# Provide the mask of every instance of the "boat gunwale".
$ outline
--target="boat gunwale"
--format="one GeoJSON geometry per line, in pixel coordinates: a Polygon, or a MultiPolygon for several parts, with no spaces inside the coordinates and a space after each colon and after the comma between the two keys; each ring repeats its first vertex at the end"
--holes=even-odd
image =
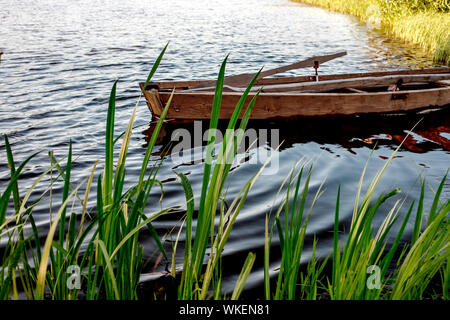
{"type": "MultiPolygon", "coordinates": [[[[410,93],[416,93],[437,91],[441,91],[450,90],[450,86],[440,86],[442,87],[424,89],[412,90],[395,91],[375,92],[364,92],[338,93],[316,92],[263,92],[259,93],[259,96],[321,96],[332,96],[336,97],[343,96],[352,96],[359,95],[363,96],[374,95],[400,95],[410,93]]],[[[213,91],[192,92],[188,92],[178,91],[176,89],[174,94],[179,95],[207,96],[214,96],[215,92],[213,91]]],[[[242,92],[233,92],[231,91],[227,92],[223,91],[221,95],[242,96],[242,92]]],[[[159,93],[164,94],[169,94],[172,92],[168,90],[164,91],[158,90],[159,93]]],[[[250,92],[248,96],[254,96],[257,92],[250,92]]]]}
{"type": "MultiPolygon", "coordinates": [[[[318,76],[323,79],[322,81],[336,80],[355,79],[369,76],[372,77],[380,77],[392,75],[396,75],[401,76],[401,75],[426,74],[435,74],[450,73],[450,67],[440,67],[436,68],[409,69],[401,70],[378,71],[372,72],[349,73],[339,74],[326,74],[318,76]]],[[[255,85],[269,85],[272,83],[286,84],[291,83],[315,82],[310,78],[313,76],[307,75],[300,75],[302,76],[279,77],[257,79],[255,85]]],[[[202,83],[212,81],[210,80],[175,80],[171,81],[160,81],[150,82],[149,85],[158,86],[159,89],[188,88],[202,83]]],[[[139,82],[142,91],[145,84],[144,82],[139,82]]]]}

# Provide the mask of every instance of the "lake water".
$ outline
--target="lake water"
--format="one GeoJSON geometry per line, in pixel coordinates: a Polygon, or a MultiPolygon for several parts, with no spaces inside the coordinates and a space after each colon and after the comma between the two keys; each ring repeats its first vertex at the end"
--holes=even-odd
{"type": "MultiPolygon", "coordinates": [[[[227,75],[257,71],[263,64],[266,69],[292,63],[313,56],[346,50],[348,55],[325,64],[318,69],[322,74],[391,70],[434,66],[418,47],[388,39],[354,18],[321,9],[283,0],[260,0],[136,1],[132,0],[110,1],[53,1],[37,0],[30,3],[0,0],[0,49],[3,53],[0,64],[0,133],[9,135],[16,162],[21,162],[33,152],[43,150],[27,166],[20,183],[22,194],[49,164],[48,151],[52,150],[59,160],[67,155],[69,139],[73,142],[74,156],[73,185],[87,177],[95,161],[103,158],[105,124],[109,93],[115,79],[119,79],[117,97],[116,134],[124,130],[140,93],[138,82],[143,81],[160,51],[169,40],[169,47],[154,80],[215,79],[224,56],[230,54],[227,75]]],[[[312,249],[311,242],[314,234],[319,238],[318,255],[325,258],[332,250],[332,226],[337,188],[341,186],[341,224],[349,225],[359,179],[366,162],[370,158],[365,186],[386,161],[406,134],[420,119],[424,118],[387,170],[376,194],[394,187],[402,188],[402,194],[397,199],[407,198],[405,207],[419,195],[419,176],[425,178],[430,187],[435,189],[450,165],[450,112],[444,111],[439,113],[374,117],[357,117],[266,122],[252,122],[249,126],[259,129],[278,129],[280,141],[284,141],[278,153],[278,166],[275,174],[261,176],[252,190],[235,226],[224,253],[226,291],[232,286],[248,251],[256,252],[258,258],[248,282],[249,288],[261,285],[265,215],[280,203],[275,196],[282,182],[296,162],[303,157],[314,163],[310,200],[325,178],[325,189],[311,216],[305,248],[305,263],[312,249]]],[[[183,204],[185,200],[180,184],[174,180],[174,169],[187,175],[197,196],[201,186],[203,165],[197,162],[176,162],[169,158],[162,165],[159,176],[164,186],[164,199],[160,205],[157,192],[149,208],[149,212],[168,206],[183,204]]],[[[129,182],[136,181],[149,135],[152,129],[150,112],[141,98],[136,119],[136,126],[130,146],[127,170],[129,182]]],[[[227,198],[231,201],[262,164],[244,160],[234,166],[227,185],[227,198]]],[[[164,269],[163,265],[152,271],[155,248],[152,239],[144,234],[142,240],[149,263],[143,280],[158,276],[164,269]]],[[[49,224],[49,201],[46,197],[33,211],[44,238],[49,224]]],[[[176,212],[155,223],[156,230],[163,235],[178,223],[183,214],[176,212]]],[[[0,190],[4,190],[9,176],[3,138],[0,142],[0,190]]],[[[192,132],[194,123],[179,125],[168,123],[156,151],[166,146],[172,133],[182,127],[192,132]]],[[[313,70],[302,69],[284,75],[312,74],[313,70]]],[[[59,198],[63,187],[57,184],[53,191],[54,200],[59,198]]],[[[450,197],[449,182],[444,187],[443,198],[450,197]]],[[[431,191],[428,187],[425,206],[430,204],[431,191]]],[[[46,188],[45,183],[36,189],[35,197],[46,188]]],[[[380,212],[387,212],[394,202],[389,202],[380,212]]],[[[277,260],[274,256],[273,271],[277,268],[277,260]]],[[[381,215],[376,218],[377,224],[383,219],[381,215]]]]}

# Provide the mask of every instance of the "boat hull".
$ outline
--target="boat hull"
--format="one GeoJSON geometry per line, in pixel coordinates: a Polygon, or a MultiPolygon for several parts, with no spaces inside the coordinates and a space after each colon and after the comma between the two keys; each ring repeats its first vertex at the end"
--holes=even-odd
{"type": "MultiPolygon", "coordinates": [[[[441,108],[450,105],[450,87],[440,87],[431,89],[390,92],[344,93],[261,93],[257,98],[251,114],[251,119],[274,119],[319,116],[331,116],[376,113],[390,113],[410,111],[425,108],[441,108]]],[[[210,119],[212,104],[214,96],[214,92],[179,92],[175,91],[166,118],[171,119],[210,119]]],[[[160,116],[164,105],[168,102],[171,92],[160,92],[154,89],[144,91],[148,106],[153,115],[160,116]]],[[[224,119],[230,118],[241,95],[239,92],[223,92],[221,108],[219,118],[224,119]]],[[[246,106],[254,95],[250,94],[246,102],[246,106]]],[[[241,115],[245,112],[245,107],[241,115]]]]}

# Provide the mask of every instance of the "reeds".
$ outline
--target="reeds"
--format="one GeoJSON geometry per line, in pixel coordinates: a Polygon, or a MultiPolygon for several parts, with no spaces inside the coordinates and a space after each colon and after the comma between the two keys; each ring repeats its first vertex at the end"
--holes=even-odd
{"type": "MultiPolygon", "coordinates": [[[[18,182],[21,173],[36,154],[32,155],[16,167],[8,138],[4,136],[8,163],[10,170],[10,180],[0,196],[0,238],[7,241],[0,260],[0,299],[18,299],[21,292],[29,299],[138,299],[137,289],[143,266],[143,249],[138,240],[140,230],[148,228],[163,256],[168,260],[162,241],[154,230],[151,222],[175,208],[152,208],[148,206],[151,189],[156,185],[162,185],[156,177],[164,158],[151,162],[151,154],[172,99],[167,103],[148,144],[137,181],[126,190],[126,159],[137,106],[133,110],[127,129],[117,137],[113,131],[117,80],[111,90],[106,122],[103,173],[96,175],[99,162],[94,163],[87,179],[74,186],[71,176],[73,162],[71,141],[66,159],[56,160],[50,152],[50,165],[33,183],[25,193],[21,193],[18,182]],[[56,183],[64,185],[58,212],[51,217],[51,224],[44,245],[40,243],[40,233],[33,219],[33,207],[48,195],[56,183]],[[88,211],[88,201],[94,178],[97,182],[96,193],[95,214],[88,211]],[[35,194],[36,186],[42,184],[46,177],[50,183],[41,194],[35,194]],[[120,138],[122,141],[118,158],[114,158],[114,149],[120,138]],[[79,283],[73,276],[73,272],[81,272],[79,283]],[[84,187],[84,197],[78,194],[84,187]],[[59,175],[53,177],[54,168],[59,175]]],[[[424,208],[425,186],[423,182],[417,208],[412,202],[403,221],[399,221],[397,214],[405,200],[398,199],[389,211],[387,217],[375,233],[372,225],[374,216],[380,213],[380,205],[397,196],[400,190],[394,189],[372,200],[376,187],[395,152],[373,179],[365,195],[361,196],[365,169],[361,177],[359,187],[355,192],[355,207],[349,233],[339,233],[340,190],[337,191],[336,210],[327,214],[335,220],[332,258],[318,260],[315,253],[320,241],[314,239],[312,256],[306,268],[301,264],[309,219],[314,213],[314,208],[321,195],[322,185],[314,195],[310,207],[305,206],[310,195],[309,182],[313,169],[302,160],[295,165],[274,197],[283,196],[283,200],[273,216],[268,214],[266,220],[264,263],[264,292],[260,294],[267,299],[318,299],[324,296],[333,299],[421,299],[426,296],[432,279],[440,276],[440,284],[432,298],[449,299],[449,221],[450,201],[441,199],[443,187],[447,178],[446,173],[435,193],[434,200],[430,208],[424,208]],[[278,272],[269,269],[272,238],[278,236],[281,248],[281,260],[278,272]],[[412,238],[405,242],[403,233],[414,211],[416,214],[412,238]],[[375,286],[369,285],[370,273],[379,269],[378,282],[375,286]],[[400,224],[397,233],[392,234],[394,224],[400,224]],[[388,246],[388,237],[393,237],[394,241],[388,246]],[[325,271],[330,264],[331,272],[325,271]],[[270,278],[275,275],[275,284],[270,278]]],[[[221,144],[215,143],[227,58],[220,68],[213,104],[200,200],[196,207],[189,179],[182,172],[174,172],[184,189],[186,213],[173,245],[171,274],[178,282],[177,299],[239,299],[257,257],[255,253],[249,252],[231,295],[224,295],[222,288],[222,253],[238,216],[250,191],[267,163],[249,180],[242,183],[242,188],[229,206],[225,205],[226,194],[224,188],[226,182],[258,94],[245,106],[245,101],[259,73],[252,80],[236,106],[221,144]],[[186,240],[181,276],[177,275],[174,256],[182,231],[186,240]],[[197,210],[197,221],[193,216],[197,210]]],[[[151,80],[165,52],[164,48],[149,74],[147,83],[151,80]]]]}
{"type": "MultiPolygon", "coordinates": [[[[209,293],[210,286],[213,285],[214,296],[220,296],[221,288],[220,279],[214,279],[214,275],[218,273],[220,257],[238,214],[251,188],[260,172],[253,178],[247,182],[227,210],[219,202],[223,194],[224,185],[239,147],[253,107],[259,92],[253,97],[246,109],[237,129],[236,128],[237,122],[249,93],[260,72],[255,75],[237,104],[229,122],[217,159],[213,167],[213,155],[225,73],[226,57],[220,69],[213,102],[203,179],[197,221],[197,227],[193,236],[192,231],[192,198],[187,199],[189,210],[186,217],[187,231],[187,241],[184,264],[179,293],[179,299],[205,299],[209,293]],[[208,244],[212,244],[205,272],[203,274],[203,266],[205,259],[206,248],[208,244]],[[220,220],[217,231],[214,224],[215,217],[220,204],[220,220]]],[[[242,290],[243,278],[247,277],[254,260],[251,252],[240,277],[239,284],[232,297],[237,298],[242,290]]],[[[186,192],[190,194],[191,189],[187,178],[178,172],[186,192]]]]}
{"type": "Polygon", "coordinates": [[[306,275],[302,272],[299,272],[307,225],[313,208],[321,193],[322,186],[320,186],[315,196],[309,209],[305,212],[306,199],[308,194],[312,165],[309,169],[306,175],[306,181],[301,189],[301,186],[305,165],[298,162],[291,171],[287,183],[287,187],[285,196],[274,218],[274,224],[269,232],[268,226],[269,216],[266,219],[265,264],[264,268],[265,274],[265,295],[266,299],[271,299],[272,291],[270,287],[270,278],[269,263],[270,249],[275,226],[279,237],[281,249],[281,263],[273,298],[277,300],[293,300],[297,298],[299,293],[298,287],[300,284],[300,297],[313,300],[316,296],[317,292],[316,288],[317,284],[317,280],[326,262],[326,259],[320,267],[316,266],[315,253],[316,242],[314,240],[313,249],[313,256],[306,275]],[[281,221],[281,216],[284,212],[284,222],[281,221]],[[301,280],[299,284],[298,279],[299,275],[301,280]],[[290,202],[292,196],[292,205],[290,202]]]}
{"type": "Polygon", "coordinates": [[[356,16],[364,22],[371,21],[375,19],[379,20],[381,27],[388,35],[398,39],[418,45],[433,58],[435,62],[450,65],[450,18],[449,20],[450,6],[447,0],[405,0],[395,1],[373,0],[293,0],[296,1],[316,5],[335,11],[356,16]]]}

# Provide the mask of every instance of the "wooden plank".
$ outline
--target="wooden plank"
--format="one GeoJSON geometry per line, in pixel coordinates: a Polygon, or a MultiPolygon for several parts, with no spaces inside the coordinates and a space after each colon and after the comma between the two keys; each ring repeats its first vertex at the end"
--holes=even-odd
{"type": "MultiPolygon", "coordinates": [[[[393,75],[401,75],[424,74],[435,74],[450,73],[450,68],[446,67],[440,68],[434,68],[420,69],[408,70],[386,71],[373,72],[361,73],[343,74],[325,75],[321,75],[322,81],[344,79],[358,78],[367,77],[379,77],[393,75]]],[[[285,77],[262,79],[257,81],[256,85],[261,85],[282,84],[304,82],[311,82],[311,76],[298,76],[294,77],[285,77]]]]}
{"type": "MultiPolygon", "coordinates": [[[[381,113],[405,111],[418,109],[430,106],[441,107],[450,105],[450,87],[396,92],[382,92],[358,94],[348,93],[302,93],[298,94],[286,93],[262,93],[257,99],[251,115],[251,119],[268,119],[310,116],[326,116],[371,113],[381,113]]],[[[209,119],[214,93],[209,91],[204,93],[176,93],[173,98],[172,103],[167,115],[167,119],[209,119]]],[[[241,93],[223,93],[220,118],[226,119],[230,118],[241,95],[241,93]]],[[[160,97],[164,103],[169,98],[170,93],[160,92],[160,97]]],[[[253,94],[249,94],[246,104],[253,98],[253,94]]]]}
{"type": "Polygon", "coordinates": [[[441,80],[439,81],[434,82],[439,86],[450,86],[450,80],[441,80]]]}
{"type": "MultiPolygon", "coordinates": [[[[190,88],[186,90],[183,90],[183,92],[200,92],[215,91],[215,87],[213,86],[206,86],[208,87],[204,87],[190,88]]],[[[228,85],[224,85],[223,87],[223,91],[226,92],[243,92],[246,90],[243,88],[237,87],[233,87],[228,85]]],[[[258,87],[255,87],[251,89],[251,91],[255,91],[258,90],[258,87]]]]}
{"type": "Polygon", "coordinates": [[[140,83],[141,89],[142,90],[143,90],[144,95],[145,98],[150,111],[155,114],[160,115],[161,115],[162,112],[164,108],[161,102],[162,101],[159,95],[159,93],[157,89],[144,90],[143,89],[145,84],[146,83],[140,83]]]}
{"type": "Polygon", "coordinates": [[[358,93],[366,93],[366,91],[361,90],[353,88],[347,87],[348,88],[344,88],[346,89],[353,92],[358,93]]]}
{"type": "MultiPolygon", "coordinates": [[[[441,80],[450,79],[450,73],[448,74],[410,75],[401,75],[378,77],[370,77],[346,79],[332,80],[313,82],[293,83],[272,85],[260,86],[254,86],[250,91],[256,91],[262,88],[264,92],[321,92],[339,89],[354,88],[365,88],[385,86],[396,86],[403,84],[421,82],[433,82],[441,80]]],[[[224,91],[239,92],[243,92],[244,88],[224,86],[224,91]]],[[[214,87],[205,87],[196,89],[186,90],[186,92],[211,91],[214,91],[214,87]]],[[[395,88],[387,91],[395,91],[395,88]]]]}
{"type": "Polygon", "coordinates": [[[387,91],[393,91],[391,92],[395,91],[398,91],[399,89],[397,83],[393,84],[392,84],[389,86],[387,91]]]}
{"type": "MultiPolygon", "coordinates": [[[[393,75],[427,74],[431,74],[450,73],[450,68],[444,67],[440,68],[432,68],[408,70],[385,71],[362,73],[343,74],[325,75],[321,75],[322,81],[330,80],[345,79],[367,77],[375,77],[393,75]]],[[[204,84],[212,81],[209,80],[193,80],[189,81],[173,81],[153,82],[149,83],[155,85],[162,89],[171,89],[175,88],[180,89],[187,89],[197,85],[204,84]]],[[[258,85],[282,84],[304,82],[310,82],[310,76],[297,76],[293,77],[287,77],[269,78],[259,79],[255,85],[258,85]]]]}
{"type": "MultiPolygon", "coordinates": [[[[349,87],[356,88],[366,88],[378,86],[388,86],[399,83],[424,82],[431,82],[450,79],[450,73],[446,74],[411,75],[400,75],[377,77],[354,78],[350,79],[329,80],[327,81],[304,83],[297,83],[278,85],[268,85],[263,87],[263,92],[274,92],[305,91],[326,91],[340,89],[349,87]]],[[[258,86],[253,89],[258,89],[258,86]]]]}

